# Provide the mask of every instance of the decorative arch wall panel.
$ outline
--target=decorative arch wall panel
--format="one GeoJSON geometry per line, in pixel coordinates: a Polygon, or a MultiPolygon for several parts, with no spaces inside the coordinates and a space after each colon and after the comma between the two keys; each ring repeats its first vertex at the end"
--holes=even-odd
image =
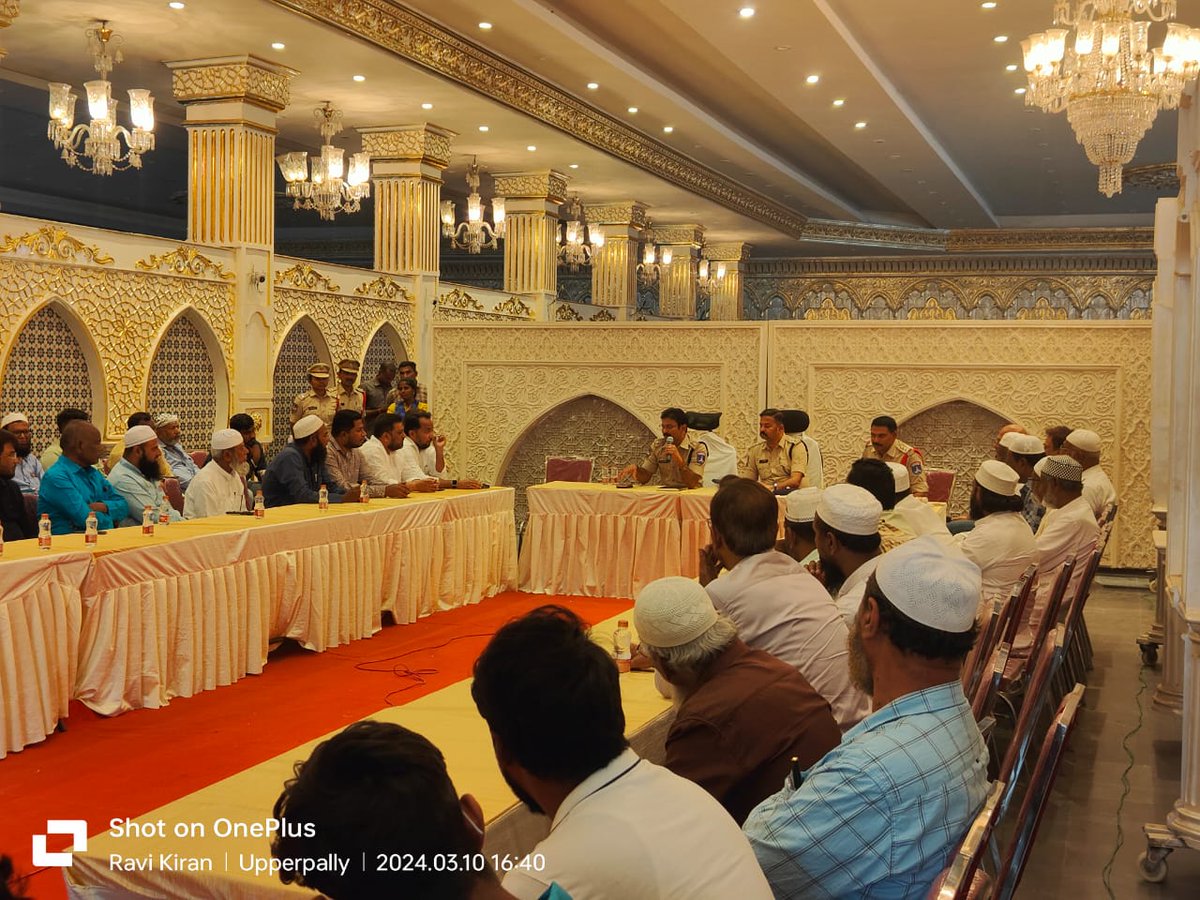
{"type": "Polygon", "coordinates": [[[208,446],[213,430],[227,422],[228,403],[218,404],[220,394],[228,392],[213,388],[227,383],[223,362],[212,358],[203,335],[188,315],[184,314],[174,320],[162,337],[151,363],[148,382],[146,407],[152,414],[172,413],[180,417],[181,440],[186,450],[202,450],[208,446]]]}

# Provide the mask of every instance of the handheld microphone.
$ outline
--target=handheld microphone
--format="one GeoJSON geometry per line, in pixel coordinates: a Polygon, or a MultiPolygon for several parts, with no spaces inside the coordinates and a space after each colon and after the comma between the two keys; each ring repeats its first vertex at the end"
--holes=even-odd
{"type": "Polygon", "coordinates": [[[664,453],[660,458],[660,462],[671,462],[671,455],[665,450],[674,445],[674,438],[670,436],[666,437],[663,445],[664,453]]]}

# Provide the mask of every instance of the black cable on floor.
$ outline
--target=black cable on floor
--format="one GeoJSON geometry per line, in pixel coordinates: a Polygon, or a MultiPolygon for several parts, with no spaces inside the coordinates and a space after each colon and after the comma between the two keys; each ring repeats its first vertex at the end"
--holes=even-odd
{"type": "Polygon", "coordinates": [[[1111,884],[1111,872],[1118,854],[1124,843],[1124,835],[1121,816],[1125,802],[1131,790],[1131,786],[1128,776],[1135,763],[1135,757],[1128,744],[1129,740],[1142,729],[1144,712],[1142,704],[1142,697],[1148,686],[1145,679],[1145,666],[1139,666],[1139,680],[1140,686],[1135,698],[1138,716],[1135,726],[1123,737],[1122,748],[1127,755],[1128,763],[1121,777],[1123,789],[1117,808],[1116,817],[1116,843],[1110,857],[1102,870],[1102,878],[1109,900],[1116,900],[1111,884]]]}

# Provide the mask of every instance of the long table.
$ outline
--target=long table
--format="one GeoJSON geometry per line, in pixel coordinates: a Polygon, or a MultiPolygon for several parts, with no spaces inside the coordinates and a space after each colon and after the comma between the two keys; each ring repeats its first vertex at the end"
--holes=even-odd
{"type": "MultiPolygon", "coordinates": [[[[114,529],[89,549],[80,535],[55,536],[52,555],[37,549],[36,540],[8,543],[0,567],[0,674],[5,719],[28,722],[66,673],[71,695],[103,715],[166,704],[170,699],[225,685],[262,670],[271,638],[288,637],[317,652],[378,632],[385,611],[401,624],[515,587],[517,566],[512,488],[494,488],[484,491],[447,491],[399,500],[373,500],[368,504],[336,504],[322,512],[309,505],[273,508],[263,517],[223,516],[159,526],[151,537],[136,528],[114,529]],[[33,609],[56,624],[54,628],[5,625],[33,609]]],[[[0,729],[0,755],[45,737],[6,726],[0,729]]],[[[55,693],[54,721],[66,713],[66,699],[55,693]]]]}

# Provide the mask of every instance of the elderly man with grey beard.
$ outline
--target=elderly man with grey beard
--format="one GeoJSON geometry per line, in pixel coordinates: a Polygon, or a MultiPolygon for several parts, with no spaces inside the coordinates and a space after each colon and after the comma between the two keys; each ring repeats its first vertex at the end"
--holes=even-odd
{"type": "Polygon", "coordinates": [[[247,486],[238,469],[247,459],[248,451],[242,434],[234,428],[215,431],[210,442],[210,459],[193,479],[184,503],[184,517],[188,519],[247,511],[247,486]]]}

